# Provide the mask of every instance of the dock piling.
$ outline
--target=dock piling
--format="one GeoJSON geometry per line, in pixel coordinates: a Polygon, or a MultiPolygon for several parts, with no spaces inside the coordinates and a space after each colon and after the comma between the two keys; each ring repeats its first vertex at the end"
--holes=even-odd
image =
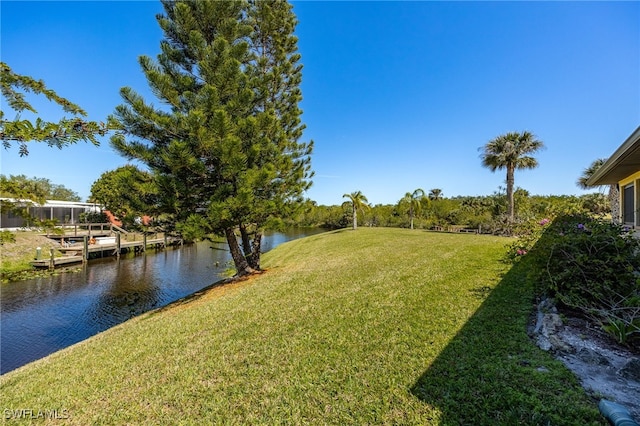
{"type": "Polygon", "coordinates": [[[50,260],[49,269],[52,270],[55,268],[54,254],[54,250],[52,247],[50,250],[50,260]]]}

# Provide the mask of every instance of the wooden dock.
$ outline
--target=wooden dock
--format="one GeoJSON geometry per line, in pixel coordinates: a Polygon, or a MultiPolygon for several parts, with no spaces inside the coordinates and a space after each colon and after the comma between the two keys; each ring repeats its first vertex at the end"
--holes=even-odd
{"type": "Polygon", "coordinates": [[[54,249],[51,249],[49,258],[30,261],[34,267],[54,269],[57,266],[62,266],[87,261],[92,253],[99,253],[100,257],[109,256],[119,256],[121,253],[133,250],[135,252],[144,252],[150,246],[160,249],[164,248],[168,245],[172,245],[181,244],[181,240],[173,237],[149,239],[144,236],[141,240],[127,241],[122,241],[120,234],[115,237],[105,238],[97,238],[95,243],[90,244],[87,237],[84,243],[76,243],[55,249],[65,254],[60,257],[54,257],[54,249]]]}
{"type": "Polygon", "coordinates": [[[41,268],[51,268],[52,263],[53,261],[53,268],[60,266],[65,266],[69,264],[82,263],[85,258],[81,255],[70,255],[68,256],[59,257],[55,257],[52,259],[40,259],[31,261],[31,263],[34,267],[41,268]]]}

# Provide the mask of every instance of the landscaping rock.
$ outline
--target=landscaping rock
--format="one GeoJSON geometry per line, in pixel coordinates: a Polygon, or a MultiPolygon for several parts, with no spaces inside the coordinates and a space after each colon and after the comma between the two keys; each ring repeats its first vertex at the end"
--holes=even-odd
{"type": "Polygon", "coordinates": [[[539,304],[535,319],[529,330],[532,338],[540,348],[551,353],[566,365],[580,380],[583,386],[589,393],[615,402],[627,408],[637,422],[640,418],[640,355],[620,346],[597,326],[593,326],[583,319],[568,317],[564,322],[547,300],[539,304]]]}
{"type": "Polygon", "coordinates": [[[592,365],[607,366],[611,366],[610,361],[603,355],[597,352],[592,349],[583,347],[577,352],[576,356],[581,360],[588,364],[592,365]]]}
{"type": "Polygon", "coordinates": [[[633,358],[626,363],[624,367],[619,371],[622,377],[640,382],[640,358],[633,358]]]}
{"type": "Polygon", "coordinates": [[[562,340],[557,337],[559,329],[562,327],[562,318],[545,304],[540,304],[539,307],[547,312],[539,311],[537,315],[537,320],[534,332],[538,346],[546,351],[559,352],[571,352],[571,347],[565,344],[562,340]]]}

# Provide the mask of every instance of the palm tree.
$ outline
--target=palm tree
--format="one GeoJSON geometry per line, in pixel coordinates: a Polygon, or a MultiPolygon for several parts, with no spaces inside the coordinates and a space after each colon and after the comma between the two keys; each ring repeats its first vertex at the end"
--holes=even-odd
{"type": "Polygon", "coordinates": [[[425,196],[425,193],[423,189],[418,188],[412,193],[407,192],[403,198],[401,199],[401,203],[405,203],[409,205],[410,225],[410,229],[414,229],[414,214],[419,212],[421,208],[421,203],[425,196]]]}
{"type": "Polygon", "coordinates": [[[347,197],[352,205],[353,213],[353,230],[357,229],[357,210],[363,210],[369,207],[367,198],[363,195],[361,191],[357,191],[350,194],[344,194],[343,198],[347,197]]]}
{"type": "MultiPolygon", "coordinates": [[[[590,166],[584,169],[582,174],[575,184],[582,189],[588,189],[593,187],[586,184],[593,174],[607,161],[601,158],[593,161],[590,166]]],[[[617,184],[609,184],[608,199],[610,204],[612,219],[615,223],[619,222],[620,215],[619,198],[619,192],[617,184]]]]}
{"type": "Polygon", "coordinates": [[[429,191],[428,199],[436,201],[437,200],[440,200],[442,196],[442,190],[438,188],[434,188],[429,191]]]}
{"type": "Polygon", "coordinates": [[[514,199],[514,174],[516,169],[532,169],[538,166],[537,160],[530,155],[540,150],[544,147],[544,143],[536,138],[531,132],[525,131],[521,133],[517,132],[511,132],[501,135],[490,141],[482,148],[483,151],[481,155],[482,165],[494,172],[498,169],[506,168],[506,190],[508,202],[508,219],[511,224],[514,220],[515,216],[514,199]]]}
{"type": "Polygon", "coordinates": [[[588,179],[605,163],[605,159],[600,158],[593,161],[590,166],[584,169],[582,174],[576,182],[577,186],[585,190],[593,187],[587,185],[588,179]]]}

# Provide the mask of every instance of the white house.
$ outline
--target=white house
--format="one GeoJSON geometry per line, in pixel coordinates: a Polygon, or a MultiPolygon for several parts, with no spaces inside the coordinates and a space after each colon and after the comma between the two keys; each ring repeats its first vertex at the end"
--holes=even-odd
{"type": "MultiPolygon", "coordinates": [[[[55,219],[59,225],[72,224],[78,223],[81,213],[100,212],[102,207],[93,203],[74,202],[54,200],[48,200],[43,204],[34,203],[28,200],[18,200],[6,198],[0,198],[0,203],[9,202],[13,204],[22,202],[29,212],[30,216],[38,220],[46,220],[55,219]]],[[[30,224],[29,220],[11,211],[7,212],[3,212],[0,216],[0,229],[28,227],[30,224]]]]}

